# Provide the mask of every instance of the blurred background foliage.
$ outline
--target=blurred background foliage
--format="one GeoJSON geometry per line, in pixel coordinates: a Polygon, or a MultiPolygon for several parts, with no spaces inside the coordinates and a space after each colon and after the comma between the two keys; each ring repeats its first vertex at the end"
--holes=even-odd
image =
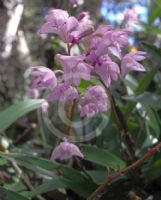
{"type": "MultiPolygon", "coordinates": [[[[148,148],[153,146],[161,140],[161,28],[161,0],[132,0],[128,1],[114,0],[86,0],[84,5],[71,11],[68,7],[67,0],[0,0],[0,110],[4,110],[0,113],[0,185],[0,199],[10,200],[37,199],[57,200],[64,199],[86,199],[93,190],[110,174],[126,166],[122,152],[119,131],[112,120],[112,116],[108,113],[106,126],[101,133],[98,129],[95,133],[96,137],[87,143],[82,145],[82,150],[85,156],[85,160],[81,161],[73,159],[71,163],[65,164],[61,164],[49,161],[51,151],[59,141],[51,132],[42,120],[40,110],[32,111],[39,107],[43,100],[31,100],[24,98],[29,80],[24,76],[25,72],[29,66],[43,64],[51,68],[58,66],[54,61],[54,54],[65,51],[63,44],[55,37],[51,38],[43,37],[38,34],[38,30],[48,9],[52,7],[64,9],[68,9],[72,15],[76,15],[81,11],[89,11],[96,26],[103,23],[112,24],[116,28],[122,27],[123,14],[130,8],[134,8],[138,16],[140,22],[136,26],[132,27],[133,33],[129,39],[132,46],[128,51],[144,50],[148,52],[148,58],[144,63],[147,72],[143,74],[131,73],[119,82],[113,85],[113,93],[117,103],[125,118],[131,134],[134,139],[136,148],[136,155],[138,159],[146,152],[148,148]],[[13,22],[15,15],[18,17],[13,22]]],[[[107,190],[102,199],[117,200],[124,200],[128,199],[135,200],[143,199],[150,200],[161,200],[161,154],[159,151],[137,171],[114,182],[107,190]]],[[[86,134],[91,130],[96,128],[100,118],[96,116],[88,126],[84,128],[86,134]]],[[[54,122],[56,118],[56,105],[50,111],[50,116],[54,122]]],[[[81,89],[83,89],[90,83],[82,82],[81,89]]],[[[56,120],[57,126],[62,126],[60,121],[56,120]]]]}

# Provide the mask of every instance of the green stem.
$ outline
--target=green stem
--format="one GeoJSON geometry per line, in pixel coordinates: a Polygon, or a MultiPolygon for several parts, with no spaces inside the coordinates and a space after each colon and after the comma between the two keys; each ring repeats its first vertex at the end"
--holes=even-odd
{"type": "MultiPolygon", "coordinates": [[[[69,118],[69,123],[66,128],[65,131],[66,135],[70,135],[70,133],[72,126],[72,118],[74,113],[74,109],[76,102],[75,100],[69,100],[68,103],[67,110],[67,114],[66,112],[67,116],[68,120],[69,118]]],[[[71,49],[73,45],[71,43],[71,46],[68,42],[67,47],[67,53],[69,57],[71,54],[71,49]]]]}
{"type": "Polygon", "coordinates": [[[74,110],[76,102],[75,100],[72,100],[68,102],[67,115],[68,120],[69,118],[69,123],[66,128],[65,133],[68,135],[70,135],[70,133],[72,126],[72,120],[74,112],[74,110]]]}
{"type": "Polygon", "coordinates": [[[121,137],[123,140],[126,146],[128,151],[126,151],[126,155],[127,153],[130,157],[130,161],[128,161],[128,164],[134,162],[136,160],[135,153],[135,144],[128,130],[128,128],[124,117],[122,113],[117,105],[110,89],[111,88],[107,88],[107,92],[110,99],[111,106],[115,120],[115,121],[117,125],[119,130],[121,130],[121,137]]]}

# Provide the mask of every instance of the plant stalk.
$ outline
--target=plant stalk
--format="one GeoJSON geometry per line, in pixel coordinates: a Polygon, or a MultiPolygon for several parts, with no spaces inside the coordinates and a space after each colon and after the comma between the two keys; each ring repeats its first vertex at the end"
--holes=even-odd
{"type": "Polygon", "coordinates": [[[117,105],[110,89],[111,88],[107,88],[107,92],[110,99],[112,111],[113,111],[114,117],[119,130],[121,130],[121,136],[127,148],[128,152],[127,151],[125,152],[129,155],[130,161],[129,160],[128,164],[134,162],[136,160],[135,153],[135,144],[132,137],[131,136],[128,130],[128,128],[124,117],[122,113],[117,105]]]}

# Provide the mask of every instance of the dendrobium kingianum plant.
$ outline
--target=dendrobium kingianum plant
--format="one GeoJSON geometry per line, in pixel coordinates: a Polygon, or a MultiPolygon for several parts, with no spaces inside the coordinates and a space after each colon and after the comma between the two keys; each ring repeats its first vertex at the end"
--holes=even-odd
{"type": "MultiPolygon", "coordinates": [[[[127,29],[115,29],[110,25],[102,25],[95,29],[94,24],[90,18],[89,13],[85,12],[80,13],[77,17],[72,16],[71,17],[67,11],[59,9],[51,9],[46,16],[45,20],[38,33],[42,34],[57,35],[67,46],[67,55],[57,54],[54,59],[59,63],[62,71],[52,70],[44,66],[34,66],[29,69],[29,73],[34,79],[29,92],[30,96],[37,97],[37,93],[45,89],[50,91],[46,98],[47,102],[41,105],[44,112],[48,110],[48,103],[52,102],[61,101],[67,102],[70,101],[74,101],[79,104],[81,117],[91,117],[98,113],[107,111],[110,107],[109,95],[107,91],[109,91],[112,83],[118,81],[121,76],[126,76],[129,72],[134,71],[144,72],[145,70],[144,66],[139,62],[144,60],[146,56],[146,52],[140,51],[123,53],[125,52],[121,50],[129,45],[128,36],[132,32],[127,29]],[[91,81],[93,77],[97,77],[102,84],[97,85],[93,85],[87,88],[83,95],[80,95],[77,89],[79,87],[81,80],[91,81]],[[81,45],[82,49],[81,54],[77,55],[72,55],[72,47],[81,45]]],[[[70,143],[70,142],[66,140],[56,147],[50,159],[68,160],[73,156],[77,156],[83,159],[83,155],[75,144],[70,143]]],[[[72,6],[77,6],[78,1],[71,1],[72,6]]]]}

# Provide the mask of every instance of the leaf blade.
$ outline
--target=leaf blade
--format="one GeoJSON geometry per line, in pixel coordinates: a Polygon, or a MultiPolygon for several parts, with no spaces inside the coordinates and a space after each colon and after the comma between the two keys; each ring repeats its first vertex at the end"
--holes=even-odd
{"type": "Polygon", "coordinates": [[[17,103],[12,105],[8,108],[3,111],[0,112],[0,131],[4,131],[5,130],[19,118],[25,114],[38,108],[46,100],[42,99],[26,99],[26,100],[18,102],[17,103]]]}
{"type": "Polygon", "coordinates": [[[15,200],[29,200],[27,198],[17,193],[10,190],[6,189],[2,187],[0,187],[0,199],[5,200],[12,200],[10,199],[15,200]]]}
{"type": "Polygon", "coordinates": [[[125,162],[113,154],[109,152],[106,152],[106,151],[96,147],[94,147],[90,145],[83,145],[82,149],[83,151],[84,157],[85,155],[85,160],[87,160],[101,165],[105,167],[109,166],[110,167],[116,167],[114,166],[118,167],[119,166],[120,168],[124,168],[126,166],[125,162]]]}

